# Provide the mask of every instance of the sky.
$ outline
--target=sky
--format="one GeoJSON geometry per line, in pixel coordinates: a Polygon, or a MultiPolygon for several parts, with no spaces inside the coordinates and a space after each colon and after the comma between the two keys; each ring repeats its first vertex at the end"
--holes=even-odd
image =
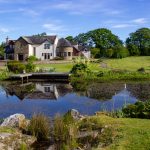
{"type": "Polygon", "coordinates": [[[91,30],[99,28],[108,28],[122,40],[124,41],[129,35],[129,33],[134,32],[139,28],[146,27],[150,28],[150,0],[0,0],[0,42],[5,41],[7,36],[11,39],[15,40],[22,36],[28,36],[40,33],[45,32],[49,35],[57,35],[60,37],[65,37],[70,35],[75,36],[81,33],[85,33],[91,30]]]}

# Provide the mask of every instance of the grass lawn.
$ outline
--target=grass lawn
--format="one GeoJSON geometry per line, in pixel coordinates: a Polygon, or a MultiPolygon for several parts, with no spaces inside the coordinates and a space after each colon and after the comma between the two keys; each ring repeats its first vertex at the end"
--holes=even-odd
{"type": "Polygon", "coordinates": [[[120,69],[132,71],[138,71],[136,70],[142,67],[144,67],[147,72],[150,72],[150,56],[140,56],[138,57],[129,57],[121,59],[104,59],[103,62],[107,63],[108,67],[115,69],[120,69]]]}
{"type": "Polygon", "coordinates": [[[72,63],[62,63],[60,64],[38,64],[37,67],[41,68],[45,67],[43,68],[55,68],[55,71],[58,72],[69,72],[71,69],[73,65],[72,63]]]}
{"type": "MultiPolygon", "coordinates": [[[[146,119],[120,118],[112,118],[104,115],[100,115],[98,118],[100,122],[102,122],[105,124],[111,124],[116,131],[115,131],[117,136],[116,137],[113,143],[107,147],[103,148],[103,150],[149,150],[150,148],[150,120],[146,119]]],[[[93,149],[96,150],[100,150],[98,149],[93,149]]]]}
{"type": "MultiPolygon", "coordinates": [[[[129,57],[121,59],[102,59],[103,63],[106,63],[108,67],[108,68],[115,69],[125,70],[134,71],[138,71],[136,70],[142,67],[145,68],[146,72],[150,72],[150,56],[141,56],[139,57],[129,57]]],[[[51,67],[55,68],[56,73],[57,72],[69,72],[71,69],[73,65],[73,63],[63,63],[59,64],[42,64],[36,65],[41,68],[43,67],[48,68],[53,68],[51,67]]],[[[91,70],[94,71],[98,71],[103,69],[105,69],[101,67],[100,63],[90,63],[90,65],[89,65],[91,70]]]]}

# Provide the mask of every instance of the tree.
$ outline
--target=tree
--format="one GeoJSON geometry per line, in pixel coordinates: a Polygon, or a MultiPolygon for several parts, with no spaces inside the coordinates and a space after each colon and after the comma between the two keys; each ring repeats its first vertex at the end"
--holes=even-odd
{"type": "Polygon", "coordinates": [[[35,35],[32,36],[46,36],[48,34],[46,32],[42,32],[42,33],[39,34],[39,33],[35,35]]]}
{"type": "Polygon", "coordinates": [[[130,35],[126,40],[126,45],[130,53],[130,55],[150,55],[150,29],[148,28],[141,28],[132,33],[130,33],[130,35]]]}
{"type": "Polygon", "coordinates": [[[3,58],[4,56],[4,43],[1,43],[0,46],[0,58],[3,58]]]}
{"type": "Polygon", "coordinates": [[[68,36],[64,39],[66,39],[71,42],[74,42],[74,40],[73,36],[68,36]]]}
{"type": "Polygon", "coordinates": [[[75,40],[79,45],[92,47],[94,43],[93,42],[89,34],[87,33],[82,33],[80,34],[74,38],[74,42],[75,40]]]}
{"type": "Polygon", "coordinates": [[[113,33],[109,30],[104,28],[99,29],[93,30],[88,33],[91,38],[95,44],[95,47],[99,48],[103,50],[105,50],[115,47],[117,45],[122,45],[122,42],[116,35],[112,34],[113,33]]]}

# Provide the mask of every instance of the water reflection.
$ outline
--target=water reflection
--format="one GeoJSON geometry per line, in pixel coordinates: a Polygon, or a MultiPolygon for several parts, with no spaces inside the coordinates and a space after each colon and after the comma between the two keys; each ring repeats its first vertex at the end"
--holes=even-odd
{"type": "Polygon", "coordinates": [[[149,91],[150,83],[126,83],[128,84],[120,83],[97,83],[87,84],[86,90],[78,91],[69,84],[51,83],[43,83],[45,82],[37,83],[31,83],[20,85],[14,83],[9,83],[1,84],[0,91],[0,118],[8,116],[15,113],[22,113],[29,117],[34,113],[41,112],[47,115],[52,117],[58,113],[62,114],[66,113],[70,109],[75,109],[79,110],[83,114],[89,114],[89,115],[93,114],[97,111],[102,110],[107,110],[109,111],[121,108],[124,105],[131,103],[135,103],[137,99],[141,98],[150,99],[150,95],[149,91]]]}

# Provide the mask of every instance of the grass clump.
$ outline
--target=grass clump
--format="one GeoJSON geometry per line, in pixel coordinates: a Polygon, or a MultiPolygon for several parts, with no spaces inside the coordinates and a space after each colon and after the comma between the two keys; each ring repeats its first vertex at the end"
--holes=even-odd
{"type": "Polygon", "coordinates": [[[50,124],[49,119],[45,116],[43,114],[39,113],[40,114],[33,115],[30,122],[28,129],[29,132],[37,138],[37,141],[46,140],[48,139],[50,132],[50,124]]]}
{"type": "Polygon", "coordinates": [[[62,117],[58,115],[55,117],[54,122],[54,139],[57,144],[57,146],[59,146],[58,150],[60,148],[65,150],[69,150],[75,148],[79,147],[78,146],[77,141],[77,137],[78,129],[73,119],[70,115],[71,114],[68,114],[63,117],[62,117]]]}

